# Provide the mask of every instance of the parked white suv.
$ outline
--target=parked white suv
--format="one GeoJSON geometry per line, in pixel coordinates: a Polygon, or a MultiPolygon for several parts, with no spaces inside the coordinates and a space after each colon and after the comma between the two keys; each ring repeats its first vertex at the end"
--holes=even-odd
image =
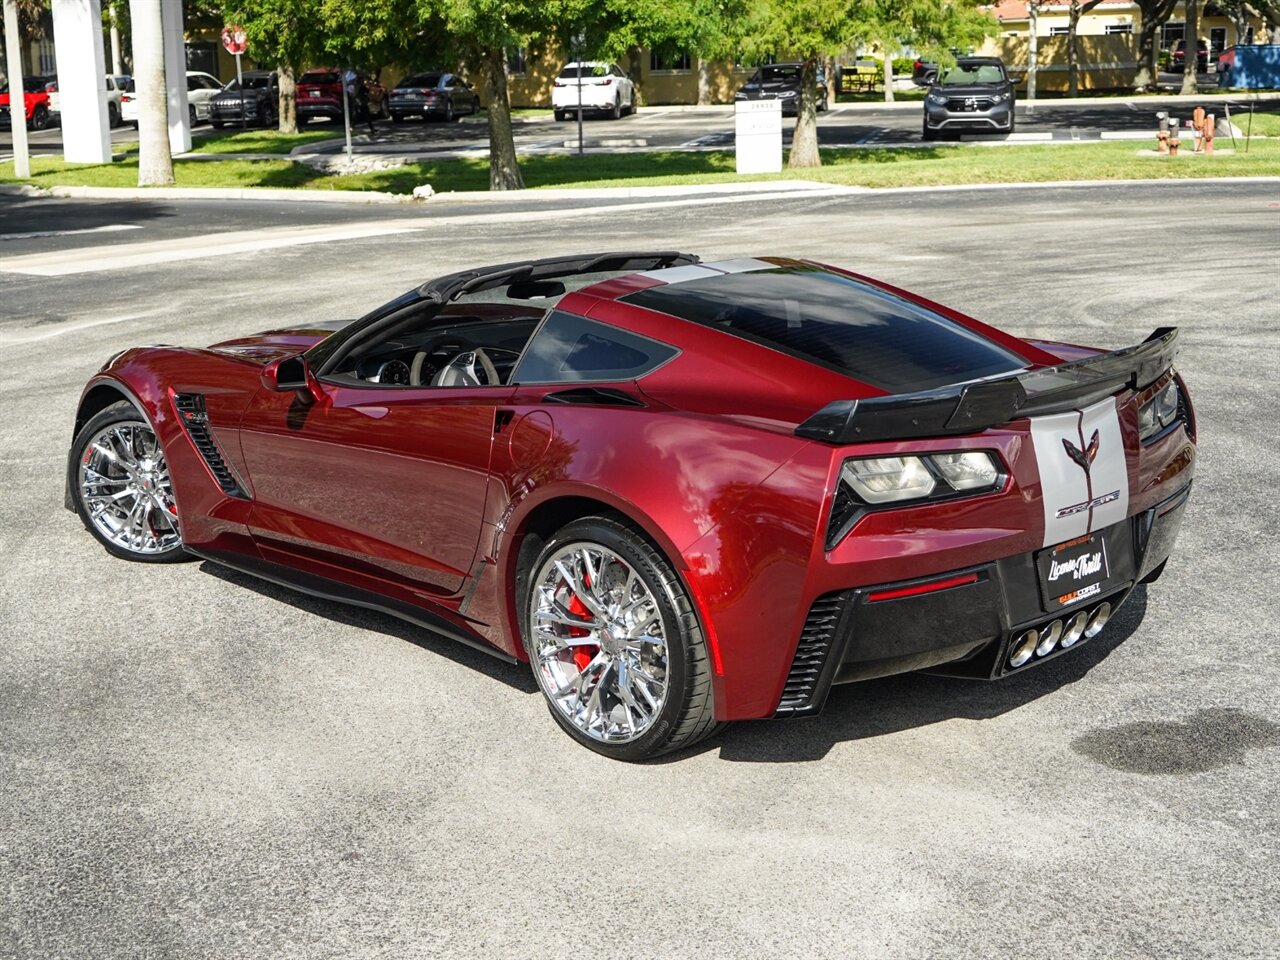
{"type": "Polygon", "coordinates": [[[615,119],[635,111],[635,95],[633,82],[616,64],[596,61],[568,63],[553,82],[552,98],[555,120],[564,120],[578,111],[580,105],[583,112],[603,112],[615,119]]]}
{"type": "MultiPolygon", "coordinates": [[[[186,75],[188,91],[188,109],[190,125],[194,127],[197,123],[210,120],[210,100],[223,89],[222,83],[215,77],[207,73],[196,71],[188,71],[186,75]]],[[[121,117],[126,122],[137,127],[137,103],[134,83],[131,79],[121,99],[121,117]]]]}

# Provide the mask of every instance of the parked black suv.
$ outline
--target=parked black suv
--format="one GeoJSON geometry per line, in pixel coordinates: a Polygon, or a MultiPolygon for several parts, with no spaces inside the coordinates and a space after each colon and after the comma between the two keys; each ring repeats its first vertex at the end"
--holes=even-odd
{"type": "MultiPolygon", "coordinates": [[[[735,94],[735,100],[781,100],[783,115],[796,115],[798,111],[802,86],[803,64],[797,62],[763,65],[735,94]]],[[[817,100],[816,110],[820,112],[828,110],[828,95],[824,73],[819,68],[816,78],[815,96],[817,100]]]]}
{"type": "Polygon", "coordinates": [[[276,72],[247,71],[242,74],[243,80],[243,91],[239,81],[233,80],[218,94],[210,100],[210,124],[215,128],[241,124],[268,127],[275,125],[277,115],[279,92],[276,72]]]}
{"type": "Polygon", "coordinates": [[[1015,94],[1013,84],[1002,62],[996,58],[960,58],[954,67],[944,69],[930,87],[924,103],[923,136],[924,140],[935,140],[945,133],[960,133],[964,131],[1013,133],[1015,126],[1015,94]]]}

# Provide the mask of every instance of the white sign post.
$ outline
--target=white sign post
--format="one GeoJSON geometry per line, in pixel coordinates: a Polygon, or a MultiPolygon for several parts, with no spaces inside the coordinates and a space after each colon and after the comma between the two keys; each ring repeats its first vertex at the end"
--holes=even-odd
{"type": "Polygon", "coordinates": [[[735,106],[736,170],[737,174],[751,174],[780,172],[782,168],[782,105],[780,100],[737,101],[735,106]]]}

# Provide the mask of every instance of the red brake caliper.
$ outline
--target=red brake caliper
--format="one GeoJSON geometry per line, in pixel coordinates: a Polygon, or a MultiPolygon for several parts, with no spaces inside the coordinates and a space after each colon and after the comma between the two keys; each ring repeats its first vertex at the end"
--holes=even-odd
{"type": "MultiPolygon", "coordinates": [[[[598,647],[590,646],[576,646],[572,648],[572,659],[579,672],[585,669],[598,652],[598,647]]],[[[581,601],[575,592],[570,598],[567,609],[576,616],[584,618],[590,618],[590,612],[581,601]]],[[[590,631],[584,628],[570,627],[568,631],[571,637],[580,637],[588,635],[590,631]]]]}

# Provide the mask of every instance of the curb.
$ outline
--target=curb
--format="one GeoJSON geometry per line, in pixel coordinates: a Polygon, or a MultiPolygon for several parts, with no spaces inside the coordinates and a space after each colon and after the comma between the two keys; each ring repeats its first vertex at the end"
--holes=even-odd
{"type": "Polygon", "coordinates": [[[39,195],[66,198],[95,199],[162,199],[181,200],[206,199],[346,203],[371,205],[382,204],[403,204],[416,202],[413,196],[370,191],[291,189],[277,188],[190,188],[168,187],[129,188],[55,186],[39,192],[39,195]]]}
{"type": "Polygon", "coordinates": [[[0,184],[0,196],[14,196],[37,197],[47,196],[48,194],[40,188],[25,184],[0,184]]]}
{"type": "Polygon", "coordinates": [[[813,191],[828,191],[834,186],[846,186],[818,181],[798,180],[776,180],[727,183],[631,187],[575,188],[537,188],[509,191],[485,191],[437,193],[430,199],[470,204],[507,203],[517,200],[549,200],[632,199],[692,196],[726,194],[795,192],[801,194],[813,191]]]}

